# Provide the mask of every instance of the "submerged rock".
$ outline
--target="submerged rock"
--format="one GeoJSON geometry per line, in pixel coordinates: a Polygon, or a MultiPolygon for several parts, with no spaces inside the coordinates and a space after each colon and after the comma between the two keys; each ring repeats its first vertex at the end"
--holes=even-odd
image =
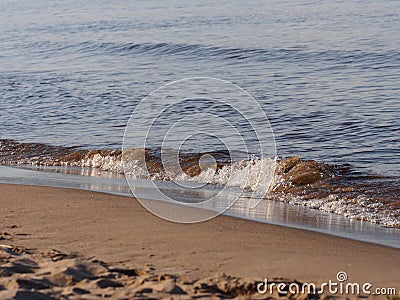
{"type": "Polygon", "coordinates": [[[307,161],[303,161],[297,156],[293,156],[282,160],[278,163],[277,172],[283,179],[284,181],[293,184],[291,185],[302,186],[314,183],[319,181],[324,178],[333,174],[333,168],[327,165],[313,160],[307,161]]]}

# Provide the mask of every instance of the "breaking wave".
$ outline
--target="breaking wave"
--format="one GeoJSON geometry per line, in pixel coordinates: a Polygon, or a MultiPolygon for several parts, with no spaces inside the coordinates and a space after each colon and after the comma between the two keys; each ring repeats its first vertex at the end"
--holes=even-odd
{"type": "Polygon", "coordinates": [[[303,160],[296,156],[281,159],[269,158],[255,158],[239,161],[230,161],[230,154],[226,151],[219,151],[199,153],[186,153],[180,154],[177,170],[164,168],[160,149],[128,149],[123,151],[119,149],[97,150],[82,149],[75,147],[64,147],[35,143],[24,143],[2,139],[0,143],[0,162],[4,164],[13,165],[55,166],[96,168],[113,173],[124,174],[136,179],[185,181],[219,185],[239,187],[249,191],[260,192],[260,196],[270,200],[286,202],[343,215],[350,218],[377,223],[383,226],[400,228],[400,179],[395,177],[385,177],[359,173],[352,169],[350,165],[332,165],[310,160],[303,160]],[[213,159],[204,160],[205,156],[213,159]],[[267,187],[268,193],[264,193],[267,187]]]}

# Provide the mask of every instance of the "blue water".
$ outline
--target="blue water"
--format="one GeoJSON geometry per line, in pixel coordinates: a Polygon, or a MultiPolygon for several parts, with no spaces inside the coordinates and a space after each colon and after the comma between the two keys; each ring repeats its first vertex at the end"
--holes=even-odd
{"type": "MultiPolygon", "coordinates": [[[[280,156],[296,155],[321,161],[351,163],[357,168],[388,175],[400,175],[400,98],[400,2],[396,0],[368,1],[158,1],[88,1],[2,0],[0,6],[0,137],[26,142],[38,142],[60,145],[75,145],[93,148],[121,147],[124,128],[136,104],[155,89],[166,83],[187,77],[208,76],[230,81],[247,90],[260,103],[270,120],[280,156]]],[[[176,112],[183,115],[186,111],[176,112]]]]}

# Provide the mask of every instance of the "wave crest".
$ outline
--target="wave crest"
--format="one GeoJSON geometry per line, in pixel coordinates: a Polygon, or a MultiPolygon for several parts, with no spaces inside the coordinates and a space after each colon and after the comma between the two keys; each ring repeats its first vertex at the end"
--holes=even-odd
{"type": "Polygon", "coordinates": [[[296,156],[278,160],[267,158],[245,160],[234,162],[229,161],[229,153],[222,151],[203,153],[185,153],[179,159],[179,165],[174,168],[165,169],[160,154],[160,149],[128,149],[123,152],[119,149],[101,150],[86,150],[73,147],[63,147],[34,143],[20,143],[10,140],[0,140],[0,161],[4,164],[28,164],[38,166],[55,166],[96,168],[114,173],[123,174],[138,179],[191,181],[200,183],[239,187],[271,200],[282,201],[344,215],[350,218],[368,221],[391,227],[400,227],[400,178],[367,175],[358,173],[351,169],[350,165],[332,165],[310,160],[303,160],[296,156]],[[204,163],[201,158],[207,155],[212,156],[214,161],[204,163]]]}

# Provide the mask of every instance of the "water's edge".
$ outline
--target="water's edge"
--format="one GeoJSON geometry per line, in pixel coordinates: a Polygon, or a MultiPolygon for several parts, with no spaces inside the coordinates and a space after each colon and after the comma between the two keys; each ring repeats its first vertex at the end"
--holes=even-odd
{"type": "MultiPolygon", "coordinates": [[[[354,219],[372,222],[385,227],[400,227],[400,178],[395,176],[385,176],[360,171],[347,164],[328,164],[321,161],[304,160],[297,156],[283,158],[253,157],[239,153],[224,150],[207,152],[177,152],[173,149],[147,148],[109,149],[86,149],[75,147],[56,146],[40,143],[23,143],[12,140],[0,139],[0,164],[30,168],[37,170],[76,174],[88,176],[98,175],[110,177],[120,177],[126,175],[135,180],[186,182],[193,185],[223,187],[251,191],[257,199],[266,198],[270,200],[285,202],[330,212],[354,219]],[[232,159],[231,154],[235,154],[236,159],[232,159]]],[[[205,198],[198,196],[196,200],[192,195],[191,202],[203,202],[205,198]]],[[[178,196],[189,192],[180,190],[178,196]]]]}
{"type": "MultiPolygon", "coordinates": [[[[312,231],[335,236],[392,247],[400,249],[400,230],[393,228],[385,228],[373,223],[350,219],[339,215],[288,203],[274,201],[265,200],[255,209],[242,208],[240,201],[223,214],[243,219],[288,227],[312,231]]],[[[5,166],[0,166],[0,184],[13,184],[43,186],[62,188],[66,188],[99,192],[122,196],[133,196],[124,177],[114,177],[108,178],[100,172],[93,174],[85,174],[93,176],[87,176],[72,174],[67,174],[48,172],[5,166]]],[[[135,184],[148,194],[148,199],[154,200],[154,188],[148,180],[137,180],[135,184]]],[[[164,184],[168,185],[168,181],[164,184]]]]}

